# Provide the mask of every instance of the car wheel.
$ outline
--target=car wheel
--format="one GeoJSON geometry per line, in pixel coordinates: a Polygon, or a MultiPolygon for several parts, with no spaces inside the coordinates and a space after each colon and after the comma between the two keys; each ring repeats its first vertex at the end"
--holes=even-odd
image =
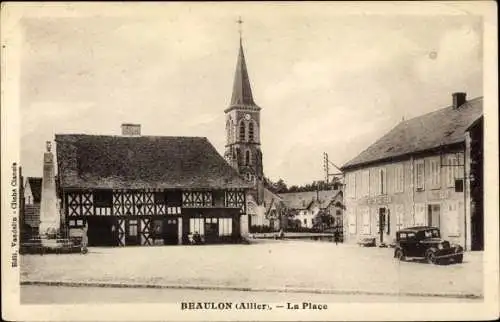
{"type": "Polygon", "coordinates": [[[435,253],[432,251],[427,251],[425,258],[426,258],[427,262],[431,264],[435,264],[437,263],[435,253]]]}
{"type": "Polygon", "coordinates": [[[454,258],[454,259],[456,263],[462,263],[463,261],[463,255],[459,255],[454,258]]]}
{"type": "Polygon", "coordinates": [[[401,249],[397,249],[395,252],[395,258],[396,258],[401,261],[404,261],[405,259],[405,257],[403,251],[401,249]]]}

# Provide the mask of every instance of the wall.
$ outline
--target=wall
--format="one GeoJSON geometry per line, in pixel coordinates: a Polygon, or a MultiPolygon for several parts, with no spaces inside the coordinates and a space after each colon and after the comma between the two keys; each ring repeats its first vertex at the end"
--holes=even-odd
{"type": "Polygon", "coordinates": [[[381,208],[388,214],[381,242],[388,243],[393,241],[396,231],[405,227],[431,224],[440,228],[443,237],[451,241],[465,245],[464,192],[455,192],[454,178],[463,178],[464,166],[451,167],[443,166],[453,162],[448,159],[457,157],[463,166],[463,150],[456,150],[441,156],[434,154],[424,155],[396,162],[381,164],[345,172],[346,190],[344,196],[346,209],[344,215],[344,222],[346,241],[352,243],[363,237],[375,237],[380,244],[379,221],[379,213],[381,208]],[[439,206],[439,222],[429,223],[429,206],[439,206]],[[424,172],[422,189],[417,189],[417,166],[423,162],[424,172]],[[379,179],[381,170],[385,174],[383,180],[379,179]],[[385,188],[379,187],[382,180],[385,188]],[[448,181],[448,175],[452,180],[448,181]],[[365,181],[369,182],[368,186],[365,181]]]}

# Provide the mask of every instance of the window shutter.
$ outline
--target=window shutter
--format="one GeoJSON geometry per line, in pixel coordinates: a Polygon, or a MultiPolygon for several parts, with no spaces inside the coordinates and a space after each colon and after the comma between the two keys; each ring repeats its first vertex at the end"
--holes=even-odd
{"type": "Polygon", "coordinates": [[[459,221],[460,223],[458,208],[458,202],[456,201],[450,201],[446,202],[446,209],[445,207],[447,221],[448,233],[449,236],[460,236],[460,228],[459,221]]]}
{"type": "Polygon", "coordinates": [[[396,230],[400,230],[403,228],[404,224],[404,206],[399,204],[395,206],[396,222],[396,230]]]}
{"type": "Polygon", "coordinates": [[[375,217],[376,227],[376,233],[378,234],[380,231],[380,216],[378,210],[377,212],[377,208],[373,208],[373,212],[375,217]]]}
{"type": "Polygon", "coordinates": [[[391,216],[391,212],[388,208],[387,210],[386,219],[386,234],[390,234],[390,228],[391,222],[390,220],[391,216]]]}
{"type": "Polygon", "coordinates": [[[348,210],[348,215],[349,229],[349,233],[352,234],[356,234],[356,213],[351,209],[352,210],[348,210]]]}
{"type": "Polygon", "coordinates": [[[363,233],[366,234],[370,234],[371,232],[370,221],[370,217],[369,208],[361,208],[361,213],[363,220],[363,233]]]}
{"type": "Polygon", "coordinates": [[[415,226],[425,226],[425,221],[426,223],[425,216],[425,204],[419,203],[420,204],[415,204],[415,226]]]}

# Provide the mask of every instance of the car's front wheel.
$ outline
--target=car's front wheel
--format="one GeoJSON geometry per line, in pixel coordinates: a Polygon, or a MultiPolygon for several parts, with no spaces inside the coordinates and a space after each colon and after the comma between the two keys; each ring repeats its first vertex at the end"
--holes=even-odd
{"type": "Polygon", "coordinates": [[[455,263],[462,263],[463,261],[463,254],[461,255],[459,255],[454,258],[455,263]]]}
{"type": "Polygon", "coordinates": [[[435,254],[432,250],[428,250],[426,253],[425,257],[428,263],[432,264],[436,264],[437,263],[436,259],[436,255],[435,254]]]}
{"type": "Polygon", "coordinates": [[[405,256],[403,251],[400,249],[396,249],[395,254],[395,256],[394,257],[400,261],[404,261],[405,260],[405,256]]]}

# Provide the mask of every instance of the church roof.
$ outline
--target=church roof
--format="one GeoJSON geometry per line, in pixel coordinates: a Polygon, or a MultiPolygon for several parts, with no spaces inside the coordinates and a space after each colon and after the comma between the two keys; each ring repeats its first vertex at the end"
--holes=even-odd
{"type": "Polygon", "coordinates": [[[227,164],[208,140],[203,137],[138,136],[134,137],[74,134],[61,134],[56,136],[58,166],[61,188],[96,189],[177,189],[245,189],[250,188],[249,184],[241,178],[235,170],[227,164]]]}
{"type": "Polygon", "coordinates": [[[402,122],[357,156],[342,166],[343,170],[373,163],[387,161],[393,158],[399,157],[464,142],[466,129],[483,115],[483,97],[478,97],[465,102],[465,103],[457,108],[450,106],[402,122]]]}
{"type": "Polygon", "coordinates": [[[255,101],[254,103],[251,87],[246,64],[242,43],[240,38],[239,52],[237,61],[232,94],[230,106],[240,105],[251,106],[256,106],[255,101]]]}

